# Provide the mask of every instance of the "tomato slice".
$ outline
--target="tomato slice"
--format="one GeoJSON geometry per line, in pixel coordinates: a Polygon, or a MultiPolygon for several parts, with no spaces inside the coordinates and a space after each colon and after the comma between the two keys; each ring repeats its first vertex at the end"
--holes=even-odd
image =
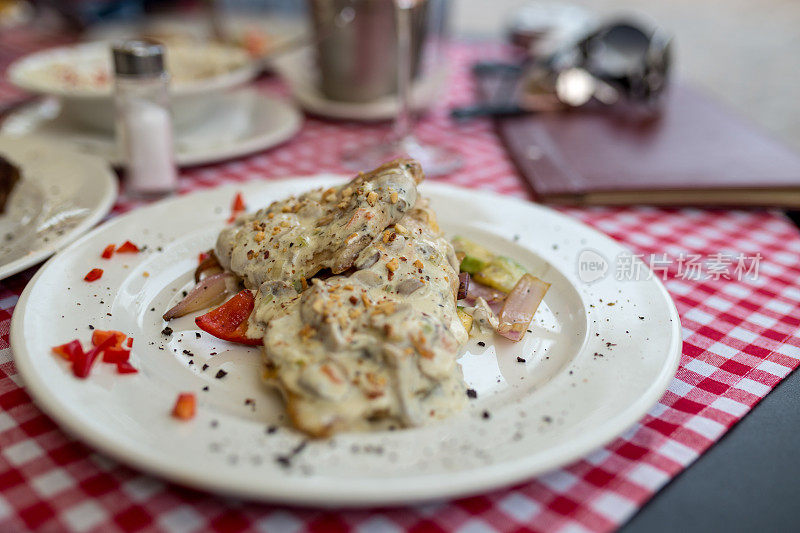
{"type": "Polygon", "coordinates": [[[94,330],[92,337],[92,342],[93,346],[98,346],[111,336],[115,339],[111,347],[118,349],[122,348],[122,344],[126,338],[125,334],[119,331],[113,330],[94,330]]]}
{"type": "Polygon", "coordinates": [[[101,278],[103,274],[103,270],[98,268],[94,268],[85,275],[84,280],[88,282],[92,282],[97,280],[101,278]]]}
{"type": "Polygon", "coordinates": [[[76,339],[68,343],[53,347],[52,351],[68,361],[73,361],[77,358],[83,355],[83,350],[80,341],[76,339]]]}
{"type": "Polygon", "coordinates": [[[139,247],[127,239],[117,250],[117,253],[137,253],[140,251],[139,247]]]}
{"type": "Polygon", "coordinates": [[[172,415],[176,418],[184,420],[190,420],[195,416],[196,410],[196,397],[194,393],[180,393],[173,408],[172,415]]]}
{"type": "Polygon", "coordinates": [[[105,247],[101,255],[101,257],[105,259],[109,259],[113,256],[116,246],[113,244],[109,244],[109,245],[105,247]]]}
{"type": "Polygon", "coordinates": [[[196,318],[195,322],[199,328],[220,339],[247,345],[261,345],[263,340],[248,338],[246,334],[248,325],[248,319],[253,310],[255,298],[249,290],[246,289],[238,293],[224,304],[196,318]]]}

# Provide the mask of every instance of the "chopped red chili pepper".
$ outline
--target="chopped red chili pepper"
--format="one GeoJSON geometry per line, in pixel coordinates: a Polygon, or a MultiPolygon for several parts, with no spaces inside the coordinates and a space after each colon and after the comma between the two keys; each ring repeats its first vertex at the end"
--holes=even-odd
{"type": "Polygon", "coordinates": [[[107,363],[117,363],[115,364],[123,363],[128,361],[130,356],[130,351],[121,348],[117,348],[112,346],[112,347],[106,349],[103,355],[103,361],[107,363]]]}
{"type": "Polygon", "coordinates": [[[135,244],[128,240],[127,240],[117,249],[117,253],[137,253],[141,250],[135,244]]]}
{"type": "Polygon", "coordinates": [[[205,260],[211,256],[209,254],[205,252],[201,252],[198,256],[198,264],[202,263],[205,260]]]}
{"type": "Polygon", "coordinates": [[[94,268],[85,275],[84,280],[88,282],[92,282],[97,280],[101,278],[103,274],[103,270],[98,268],[94,268]]]}
{"type": "Polygon", "coordinates": [[[243,200],[242,196],[239,191],[235,196],[231,208],[232,214],[227,221],[228,223],[232,223],[238,216],[240,214],[246,210],[246,206],[243,200]]]}
{"type": "Polygon", "coordinates": [[[262,339],[253,339],[246,336],[248,325],[248,319],[254,308],[254,296],[250,291],[245,289],[220,306],[196,318],[195,323],[203,330],[218,338],[229,341],[249,345],[262,345],[262,339]]]}
{"type": "Polygon", "coordinates": [[[88,377],[91,369],[97,357],[108,348],[112,347],[115,339],[115,336],[108,336],[105,340],[88,352],[79,354],[76,355],[72,362],[72,367],[73,373],[76,377],[83,378],[88,377]]]}
{"type": "Polygon", "coordinates": [[[131,337],[129,337],[126,343],[128,348],[132,348],[133,340],[133,338],[131,337]]]}
{"type": "Polygon", "coordinates": [[[79,340],[76,339],[68,343],[53,347],[52,351],[68,361],[74,361],[78,357],[83,354],[83,349],[79,340]]]}
{"type": "Polygon", "coordinates": [[[194,393],[180,393],[173,408],[172,415],[177,418],[184,420],[190,420],[195,416],[196,410],[196,398],[194,393]]]}
{"type": "Polygon", "coordinates": [[[122,343],[126,340],[126,335],[120,331],[112,330],[94,330],[92,336],[92,342],[93,346],[98,346],[111,336],[115,339],[112,347],[117,349],[122,348],[122,343]]]}
{"type": "Polygon", "coordinates": [[[106,259],[110,259],[113,255],[116,247],[115,244],[108,244],[110,245],[106,246],[101,255],[102,258],[106,259]]]}
{"type": "Polygon", "coordinates": [[[117,363],[117,372],[120,374],[125,374],[138,373],[138,370],[129,363],[130,362],[124,361],[126,362],[117,363]]]}

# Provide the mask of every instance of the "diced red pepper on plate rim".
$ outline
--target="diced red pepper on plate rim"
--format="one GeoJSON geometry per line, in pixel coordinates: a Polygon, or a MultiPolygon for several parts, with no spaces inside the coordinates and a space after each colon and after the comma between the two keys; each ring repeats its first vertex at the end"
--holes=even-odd
{"type": "Polygon", "coordinates": [[[117,246],[114,244],[109,244],[109,245],[105,247],[101,255],[102,258],[106,259],[110,259],[113,255],[117,246]]]}
{"type": "Polygon", "coordinates": [[[68,361],[73,361],[78,357],[83,355],[83,349],[80,342],[77,339],[64,344],[52,347],[52,351],[68,361]]]}
{"type": "Polygon", "coordinates": [[[103,270],[98,268],[94,268],[85,275],[84,280],[88,282],[92,282],[97,280],[101,278],[103,274],[103,270]]]}
{"type": "Polygon", "coordinates": [[[130,355],[130,351],[121,348],[112,347],[105,349],[103,356],[103,362],[119,364],[128,362],[130,355]]]}
{"type": "Polygon", "coordinates": [[[110,337],[114,337],[115,341],[112,346],[114,348],[121,348],[127,336],[122,332],[114,330],[102,330],[94,329],[92,336],[92,342],[93,346],[98,346],[108,338],[110,337]]]}
{"type": "Polygon", "coordinates": [[[246,206],[244,202],[243,198],[240,192],[237,192],[234,198],[231,208],[231,215],[227,221],[228,223],[232,223],[242,212],[246,211],[246,206]]]}
{"type": "Polygon", "coordinates": [[[178,396],[172,412],[172,415],[176,418],[187,420],[191,419],[195,416],[196,410],[196,397],[194,393],[180,393],[178,396]]]}
{"type": "Polygon", "coordinates": [[[124,342],[129,349],[132,345],[132,338],[128,338],[126,343],[126,334],[113,330],[94,330],[92,337],[93,348],[87,352],[84,351],[80,341],[76,339],[65,344],[52,347],[53,352],[70,362],[73,373],[76,377],[85,378],[89,376],[92,367],[98,358],[107,363],[116,364],[118,373],[123,374],[138,373],[137,369],[129,363],[130,350],[123,347],[124,342]]]}
{"type": "Polygon", "coordinates": [[[119,246],[116,251],[118,253],[138,253],[140,250],[138,246],[133,243],[129,240],[126,240],[123,244],[119,246]]]}
{"type": "Polygon", "coordinates": [[[117,363],[117,372],[120,374],[125,374],[138,373],[138,370],[134,367],[127,361],[123,361],[125,362],[117,363]]]}

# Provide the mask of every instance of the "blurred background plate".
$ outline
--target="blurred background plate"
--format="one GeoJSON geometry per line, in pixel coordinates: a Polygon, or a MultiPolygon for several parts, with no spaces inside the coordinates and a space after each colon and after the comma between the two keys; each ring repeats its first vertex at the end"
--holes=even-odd
{"type": "MultiPolygon", "coordinates": [[[[208,112],[202,120],[183,128],[177,127],[175,138],[176,163],[181,166],[189,166],[221,161],[263,150],[277,145],[293,137],[302,124],[302,115],[292,104],[251,88],[245,88],[210,97],[213,101],[208,112]]],[[[43,137],[69,141],[85,152],[101,157],[116,167],[122,165],[113,136],[107,132],[78,124],[60,114],[60,102],[50,99],[26,105],[9,115],[0,128],[0,133],[11,135],[25,135],[34,134],[43,137]]]]}
{"type": "Polygon", "coordinates": [[[0,137],[0,154],[20,169],[21,177],[8,200],[4,214],[0,215],[0,280],[38,263],[82,235],[108,213],[117,195],[117,183],[111,169],[99,158],[79,153],[63,144],[43,139],[0,137]]]}
{"type": "MultiPolygon", "coordinates": [[[[349,102],[331,99],[325,96],[320,88],[319,77],[311,50],[305,49],[275,59],[274,66],[289,86],[292,96],[299,106],[310,113],[328,118],[349,120],[372,121],[391,120],[397,115],[399,104],[396,94],[390,94],[368,101],[349,102]]],[[[446,79],[447,73],[445,69],[439,69],[417,79],[412,83],[410,107],[416,111],[422,111],[432,106],[446,79]]]]}

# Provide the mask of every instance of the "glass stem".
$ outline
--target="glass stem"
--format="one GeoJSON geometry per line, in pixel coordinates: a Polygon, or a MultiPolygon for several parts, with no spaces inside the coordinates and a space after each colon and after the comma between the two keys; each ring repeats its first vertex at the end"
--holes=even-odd
{"type": "Polygon", "coordinates": [[[412,73],[411,60],[411,23],[412,7],[405,2],[397,1],[395,4],[396,8],[397,30],[397,79],[398,101],[398,111],[394,122],[393,131],[396,140],[400,141],[404,139],[410,134],[411,128],[410,105],[410,89],[412,73]]]}

